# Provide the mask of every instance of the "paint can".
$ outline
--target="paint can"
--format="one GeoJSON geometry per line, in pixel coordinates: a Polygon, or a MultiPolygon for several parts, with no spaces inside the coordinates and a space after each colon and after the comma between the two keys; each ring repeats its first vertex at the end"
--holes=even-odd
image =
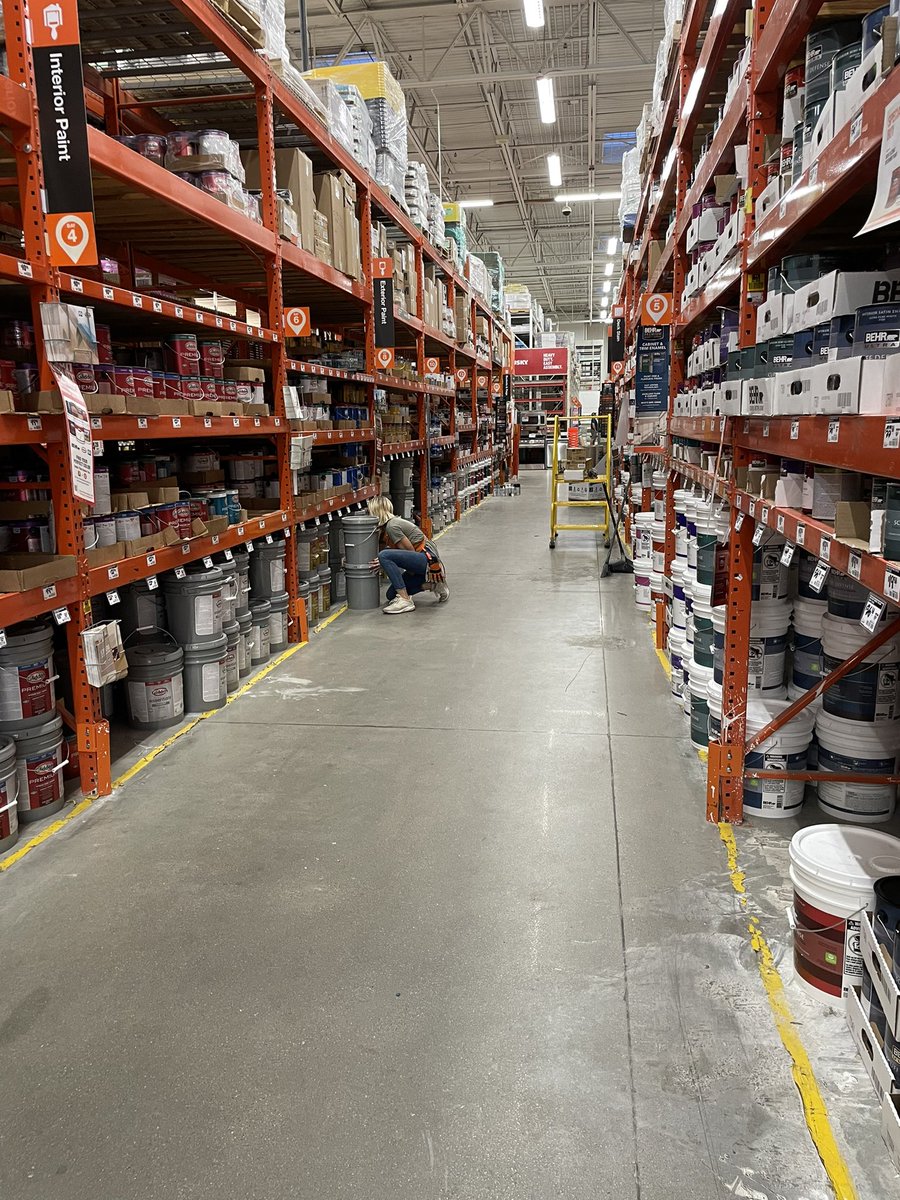
{"type": "Polygon", "coordinates": [[[691,493],[686,489],[677,489],[674,493],[673,500],[676,520],[675,553],[677,558],[687,559],[688,537],[686,513],[687,515],[687,503],[691,493]]]}
{"type": "MultiPolygon", "coordinates": [[[[844,719],[864,723],[890,723],[900,717],[900,634],[873,650],[857,668],[829,687],[822,699],[826,712],[844,719]]],[[[829,673],[863,647],[872,637],[857,621],[836,617],[827,612],[822,618],[822,640],[823,672],[829,673]]]]}
{"type": "Polygon", "coordinates": [[[223,593],[223,627],[235,620],[240,596],[240,577],[237,565],[233,560],[223,559],[216,564],[217,569],[221,572],[224,578],[223,593]]]}
{"type": "Polygon", "coordinates": [[[255,666],[265,663],[270,657],[270,627],[271,605],[269,599],[255,598],[250,599],[251,627],[251,664],[255,666]]]}
{"type": "Polygon", "coordinates": [[[806,599],[799,596],[794,602],[792,619],[793,635],[792,682],[801,691],[809,690],[820,682],[823,672],[822,645],[822,622],[827,606],[827,602],[806,599]]]}
{"type": "Polygon", "coordinates": [[[653,545],[652,528],[654,520],[651,512],[642,512],[635,515],[633,523],[634,534],[633,553],[635,559],[652,559],[653,545]]]}
{"type": "Polygon", "coordinates": [[[869,596],[869,591],[849,576],[833,571],[829,573],[828,586],[828,612],[831,616],[846,619],[851,619],[856,622],[860,620],[869,596]]]}
{"type": "Polygon", "coordinates": [[[658,602],[666,603],[667,599],[667,594],[665,588],[664,576],[659,572],[653,570],[650,574],[651,612],[655,618],[658,602]]]}
{"type": "Polygon", "coordinates": [[[685,642],[683,632],[677,629],[672,629],[669,634],[668,643],[668,650],[670,666],[670,676],[671,694],[678,704],[683,704],[685,642]]]}
{"type": "Polygon", "coordinates": [[[693,658],[698,664],[710,668],[714,668],[714,640],[713,609],[710,603],[712,589],[696,584],[692,589],[693,658]]]}
{"type": "Polygon", "coordinates": [[[136,729],[158,730],[167,728],[181,721],[184,715],[183,670],[183,652],[180,646],[158,642],[146,642],[127,647],[128,675],[125,691],[129,723],[136,729]]]}
{"type": "Polygon", "coordinates": [[[92,512],[94,517],[106,515],[111,512],[111,493],[110,472],[108,467],[96,467],[94,471],[94,491],[95,499],[92,512]]]}
{"type": "MultiPolygon", "coordinates": [[[[120,590],[120,605],[116,615],[120,621],[122,637],[126,642],[130,639],[141,635],[154,642],[157,631],[166,629],[166,600],[160,588],[151,589],[144,579],[120,590]]],[[[126,656],[130,658],[131,651],[126,648],[126,656]]]]}
{"type": "Polygon", "coordinates": [[[189,712],[201,712],[220,707],[225,704],[227,697],[227,669],[226,662],[228,650],[226,633],[221,632],[216,638],[196,643],[183,644],[184,658],[184,691],[185,709],[189,712]]]}
{"type": "Polygon", "coordinates": [[[819,807],[830,816],[852,821],[858,824],[876,824],[889,820],[895,811],[897,785],[885,783],[871,784],[828,782],[827,773],[850,773],[880,775],[895,774],[900,754],[900,722],[870,724],[837,716],[823,708],[816,718],[816,736],[818,744],[818,770],[823,774],[817,785],[819,807]]]}
{"type": "Polygon", "coordinates": [[[664,521],[654,520],[651,525],[652,562],[653,570],[661,575],[665,572],[666,529],[664,521]]]}
{"type": "Polygon", "coordinates": [[[341,523],[344,542],[344,551],[347,564],[358,567],[365,566],[378,556],[378,528],[376,518],[363,514],[343,516],[341,523]]]}
{"type": "Polygon", "coordinates": [[[790,569],[781,562],[785,541],[782,535],[770,534],[764,544],[754,551],[753,566],[752,601],[787,599],[790,591],[790,569]]]}
{"type": "Polygon", "coordinates": [[[6,732],[16,729],[25,729],[45,722],[48,714],[54,714],[56,702],[52,628],[46,621],[37,620],[9,628],[6,645],[0,649],[0,729],[6,732]]]}
{"type": "Polygon", "coordinates": [[[718,542],[718,515],[709,504],[697,505],[695,520],[697,535],[696,563],[698,583],[711,588],[715,578],[716,549],[718,542]]]}
{"type": "Polygon", "coordinates": [[[112,546],[117,542],[116,517],[112,514],[95,516],[93,524],[95,548],[112,546]]]}
{"type": "Polygon", "coordinates": [[[200,376],[200,354],[196,335],[189,333],[172,334],[167,338],[164,348],[166,371],[182,376],[200,376]]]}
{"type": "Polygon", "coordinates": [[[201,562],[187,568],[185,579],[179,579],[172,574],[166,576],[163,584],[170,631],[181,645],[197,643],[206,640],[217,640],[222,633],[223,619],[223,595],[225,587],[224,575],[217,567],[206,568],[201,562]]]}
{"type": "Polygon", "coordinates": [[[16,743],[16,758],[18,778],[18,819],[21,824],[36,821],[59,811],[64,805],[62,771],[65,757],[63,751],[62,717],[54,714],[46,717],[40,724],[25,729],[8,731],[16,743]]]}
{"type": "Polygon", "coordinates": [[[13,846],[18,839],[18,777],[16,759],[16,743],[10,736],[0,736],[0,854],[13,846]]]}
{"type": "Polygon", "coordinates": [[[690,700],[690,742],[696,749],[708,750],[709,732],[708,685],[712,677],[712,667],[702,665],[691,658],[688,669],[690,700]]]}
{"type": "Polygon", "coordinates": [[[675,559],[671,565],[670,580],[672,593],[671,600],[671,618],[672,626],[683,631],[686,627],[686,614],[683,560],[675,559]]]}
{"type": "Polygon", "coordinates": [[[796,832],[790,842],[790,878],[794,892],[794,962],[798,984],[813,998],[829,1003],[845,998],[850,988],[861,984],[863,963],[859,950],[861,912],[874,910],[874,883],[882,876],[900,874],[900,840],[875,830],[830,824],[807,827],[796,832]]]}
{"type": "Polygon", "coordinates": [[[289,621],[288,617],[289,599],[288,593],[284,591],[270,597],[270,653],[280,653],[288,648],[288,629],[289,621]]]}
{"type": "Polygon", "coordinates": [[[249,608],[237,613],[237,620],[240,631],[240,638],[237,649],[238,653],[238,669],[240,678],[245,678],[252,673],[252,660],[251,656],[252,636],[252,615],[249,608]]]}
{"type": "Polygon", "coordinates": [[[236,620],[224,624],[223,629],[227,639],[226,672],[227,691],[230,695],[238,689],[240,676],[240,650],[243,639],[240,623],[236,620]]]}
{"type": "Polygon", "coordinates": [[[751,610],[748,675],[748,691],[767,694],[775,698],[783,698],[785,694],[785,669],[788,639],[792,607],[790,601],[773,600],[753,602],[751,610]]]}
{"type": "MultiPolygon", "coordinates": [[[[800,712],[786,725],[777,730],[753,751],[745,756],[745,769],[768,770],[802,771],[807,769],[807,754],[815,723],[815,714],[807,709],[800,712]]],[[[745,811],[760,817],[781,818],[797,815],[804,804],[805,780],[767,780],[745,779],[743,792],[745,811]]],[[[747,701],[746,731],[748,738],[756,734],[789,707],[791,701],[762,698],[747,701]]]]}
{"type": "Polygon", "coordinates": [[[712,607],[712,615],[714,648],[713,661],[714,671],[714,679],[721,686],[724,678],[724,650],[725,632],[727,617],[727,606],[721,605],[712,607]]]}
{"type": "MultiPolygon", "coordinates": [[[[367,566],[348,563],[345,567],[348,607],[352,610],[376,610],[380,604],[380,585],[378,572],[367,566]]],[[[649,575],[646,580],[649,605],[649,575]]],[[[311,598],[313,594],[311,586],[311,598]]]]}
{"type": "MultiPolygon", "coordinates": [[[[652,570],[652,563],[650,557],[636,557],[633,562],[634,574],[635,603],[638,608],[649,611],[651,607],[651,597],[650,578],[652,570]]],[[[350,563],[345,568],[348,585],[348,602],[350,593],[350,563]]]]}
{"type": "Polygon", "coordinates": [[[250,577],[251,595],[262,598],[270,598],[285,591],[286,570],[286,544],[282,539],[270,543],[260,540],[255,543],[256,551],[250,558],[250,577]]]}
{"type": "Polygon", "coordinates": [[[115,524],[116,540],[122,542],[139,539],[141,535],[141,517],[139,511],[126,511],[115,514],[115,524]]]}
{"type": "Polygon", "coordinates": [[[320,612],[323,616],[328,614],[332,606],[333,601],[332,590],[332,571],[330,567],[326,565],[321,565],[318,571],[319,577],[320,599],[320,612]]]}
{"type": "Polygon", "coordinates": [[[653,500],[653,514],[656,521],[665,523],[666,513],[666,485],[668,475],[666,471],[654,471],[652,478],[653,500]]]}

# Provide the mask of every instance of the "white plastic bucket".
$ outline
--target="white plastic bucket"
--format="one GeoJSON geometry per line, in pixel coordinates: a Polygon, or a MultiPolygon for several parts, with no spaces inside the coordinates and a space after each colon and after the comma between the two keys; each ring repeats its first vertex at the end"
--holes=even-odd
{"type": "Polygon", "coordinates": [[[0,736],[0,854],[10,848],[18,839],[19,833],[17,804],[18,792],[18,775],[16,757],[16,745],[12,737],[0,736]]]}
{"type": "Polygon", "coordinates": [[[0,649],[0,725],[4,730],[25,728],[47,721],[47,714],[54,714],[56,702],[52,626],[42,619],[11,627],[7,632],[6,644],[0,649]]]}
{"type": "Polygon", "coordinates": [[[658,521],[654,520],[651,525],[651,537],[653,570],[661,574],[665,572],[665,552],[666,534],[664,521],[658,521]]]}
{"type": "Polygon", "coordinates": [[[675,546],[675,553],[677,558],[686,559],[688,550],[688,536],[686,515],[687,509],[687,502],[691,494],[687,489],[677,489],[674,493],[674,506],[676,521],[675,546]]]}
{"type": "Polygon", "coordinates": [[[727,618],[727,605],[720,605],[712,608],[713,635],[714,639],[714,679],[720,686],[723,682],[724,672],[724,641],[727,618]]]}
{"type": "Polygon", "coordinates": [[[693,746],[698,749],[707,749],[709,741],[708,685],[712,677],[712,668],[698,663],[692,659],[689,665],[689,688],[691,697],[690,714],[690,739],[693,746]]]}
{"type": "Polygon", "coordinates": [[[874,910],[874,884],[879,878],[900,873],[900,840],[878,831],[834,825],[816,825],[795,832],[790,845],[790,877],[794,892],[794,963],[798,985],[816,999],[830,1003],[846,997],[850,987],[862,983],[863,961],[859,951],[861,913],[874,910]]]}
{"type": "Polygon", "coordinates": [[[636,557],[633,562],[634,574],[635,604],[639,609],[651,610],[651,580],[652,564],[650,559],[646,557],[636,557]]]}
{"type": "Polygon", "coordinates": [[[686,502],[687,554],[688,565],[696,571],[697,563],[697,540],[696,517],[697,506],[700,502],[697,497],[691,496],[686,502]]]}
{"type": "Polygon", "coordinates": [[[714,666],[714,644],[713,609],[710,603],[710,588],[695,584],[692,597],[693,647],[694,660],[699,664],[712,670],[714,666]]]}
{"type": "Polygon", "coordinates": [[[711,741],[720,739],[722,720],[723,690],[722,684],[713,678],[709,682],[707,686],[709,721],[709,737],[711,741]]]}
{"type": "Polygon", "coordinates": [[[816,735],[818,743],[818,769],[824,777],[818,782],[818,806],[830,816],[849,820],[861,824],[881,823],[890,819],[894,812],[897,788],[892,784],[867,784],[828,782],[825,776],[830,772],[888,775],[895,773],[900,752],[900,722],[873,724],[844,719],[823,709],[816,719],[816,735]]]}
{"type": "Polygon", "coordinates": [[[682,710],[685,716],[690,720],[691,712],[692,698],[690,688],[690,680],[691,648],[686,643],[683,659],[683,663],[682,672],[683,676],[682,683],[682,710]]]}
{"type": "MultiPolygon", "coordinates": [[[[879,723],[893,721],[900,716],[900,636],[895,636],[876,649],[854,670],[826,689],[823,700],[825,711],[847,720],[879,723]]],[[[872,636],[855,620],[837,617],[828,612],[822,618],[822,635],[823,671],[829,673],[866,644],[872,636]]]]}
{"type": "Polygon", "coordinates": [[[695,521],[697,532],[697,577],[700,584],[709,587],[714,583],[718,519],[711,503],[697,504],[695,521]]]}
{"type": "Polygon", "coordinates": [[[651,612],[655,617],[657,603],[661,601],[665,602],[667,598],[664,582],[664,576],[654,569],[650,574],[651,612]]]}
{"type": "Polygon", "coordinates": [[[687,613],[685,601],[684,570],[681,562],[676,558],[671,565],[670,578],[672,590],[671,614],[673,627],[680,629],[686,629],[687,613]]]}
{"type": "Polygon", "coordinates": [[[827,608],[826,601],[816,601],[800,596],[794,601],[792,621],[793,629],[793,638],[792,683],[801,690],[808,690],[817,685],[823,675],[821,637],[822,633],[822,620],[827,608]]]}
{"type": "Polygon", "coordinates": [[[792,603],[788,601],[753,602],[751,610],[748,674],[748,691],[784,697],[785,664],[792,603]]]}
{"type": "MultiPolygon", "coordinates": [[[[780,728],[753,751],[745,756],[745,769],[770,770],[803,771],[807,766],[807,754],[815,723],[815,714],[807,708],[796,715],[787,725],[780,728]]],[[[744,809],[763,818],[782,818],[796,815],[803,806],[806,783],[802,780],[766,780],[744,779],[744,809]]],[[[748,701],[746,724],[747,738],[756,734],[790,706],[790,701],[764,698],[748,701]]]]}
{"type": "Polygon", "coordinates": [[[685,644],[683,633],[673,628],[670,632],[668,640],[668,650],[670,665],[671,693],[678,703],[682,703],[684,688],[684,674],[685,644]]]}
{"type": "Polygon", "coordinates": [[[634,559],[651,559],[653,551],[651,527],[653,523],[653,513],[637,513],[634,519],[634,559]]]}

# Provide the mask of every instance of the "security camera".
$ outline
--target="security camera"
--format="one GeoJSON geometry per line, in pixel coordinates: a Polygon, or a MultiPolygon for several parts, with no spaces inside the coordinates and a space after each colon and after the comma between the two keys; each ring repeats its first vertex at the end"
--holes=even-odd
{"type": "Polygon", "coordinates": [[[561,212],[563,216],[567,218],[571,216],[573,210],[570,204],[565,204],[562,208],[561,212]]]}

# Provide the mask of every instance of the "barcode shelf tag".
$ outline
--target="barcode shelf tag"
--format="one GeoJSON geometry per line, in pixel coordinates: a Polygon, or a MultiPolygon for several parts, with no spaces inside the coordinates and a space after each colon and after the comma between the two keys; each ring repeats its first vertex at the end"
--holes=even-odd
{"type": "Polygon", "coordinates": [[[883,614],[886,608],[886,601],[882,598],[874,594],[870,594],[865,606],[863,613],[860,619],[860,623],[869,633],[874,633],[883,614]]]}
{"type": "Polygon", "coordinates": [[[819,561],[813,572],[809,582],[810,589],[818,594],[822,592],[830,571],[829,567],[826,563],[819,561]]]}

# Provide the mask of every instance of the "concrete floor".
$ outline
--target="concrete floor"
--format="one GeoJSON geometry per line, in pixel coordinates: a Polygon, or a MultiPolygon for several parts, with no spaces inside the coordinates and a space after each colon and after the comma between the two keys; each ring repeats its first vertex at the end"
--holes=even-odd
{"type": "MultiPolygon", "coordinates": [[[[174,745],[107,804],[99,805],[0,879],[0,1098],[0,1195],[6,1200],[450,1200],[710,1200],[724,1196],[824,1200],[832,1194],[810,1139],[729,881],[718,832],[704,822],[704,777],[624,576],[600,581],[594,537],[564,533],[553,555],[547,549],[546,476],[526,474],[522,497],[493,499],[442,540],[454,596],[440,609],[427,597],[410,617],[347,614],[242,699],[174,745]]],[[[834,1022],[829,1044],[841,1071],[832,1101],[845,1098],[860,1200],[894,1192],[874,1106],[848,1040],[834,1022]]]]}

